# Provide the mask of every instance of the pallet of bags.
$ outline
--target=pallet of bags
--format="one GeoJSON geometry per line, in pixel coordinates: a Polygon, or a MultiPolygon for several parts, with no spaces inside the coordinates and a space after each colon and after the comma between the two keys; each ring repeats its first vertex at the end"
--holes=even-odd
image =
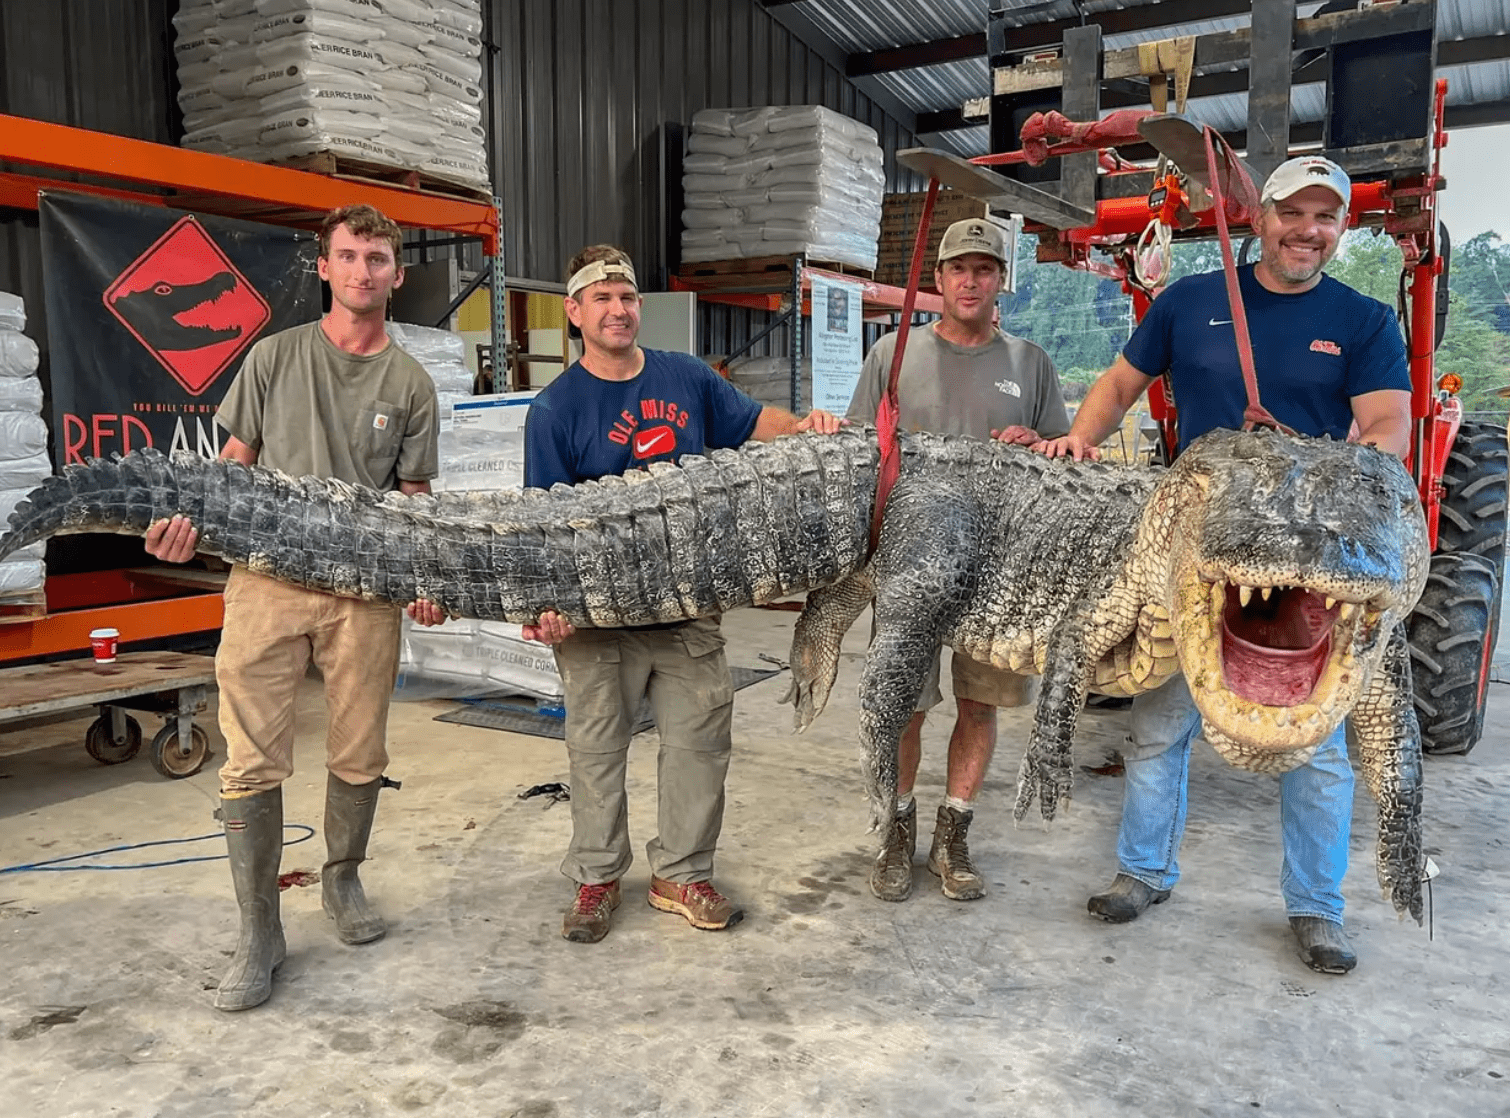
{"type": "MultiPolygon", "coordinates": [[[[520,625],[457,618],[432,627],[415,626],[404,618],[396,699],[465,698],[500,692],[557,700],[563,693],[551,650],[543,645],[523,639],[520,625]]],[[[456,423],[450,416],[455,403],[471,399],[471,375],[464,364],[465,340],[452,331],[406,323],[387,323],[390,338],[423,366],[436,385],[442,416],[439,446],[440,475],[431,483],[434,490],[448,492],[520,488],[523,475],[523,429],[502,430],[456,423]]],[[[509,410],[522,418],[523,407],[509,410]]]]}
{"type": "MultiPolygon", "coordinates": [[[[8,523],[11,512],[39,483],[54,472],[47,450],[47,426],[41,415],[43,395],[37,373],[39,354],[37,344],[23,332],[26,321],[24,301],[16,295],[0,291],[0,524],[8,523]]],[[[45,543],[40,542],[15,552],[0,564],[0,618],[16,618],[16,606],[41,606],[45,577],[45,543]]]]}
{"type": "Polygon", "coordinates": [[[479,0],[184,0],[173,20],[176,31],[174,50],[185,131],[181,146],[263,162],[289,162],[323,153],[348,161],[358,175],[389,167],[490,194],[482,122],[482,21],[479,0]]]}
{"type": "Polygon", "coordinates": [[[873,129],[823,106],[789,106],[748,109],[705,109],[694,114],[683,169],[684,196],[682,258],[685,263],[800,255],[868,270],[875,269],[884,183],[883,154],[873,129]]]}

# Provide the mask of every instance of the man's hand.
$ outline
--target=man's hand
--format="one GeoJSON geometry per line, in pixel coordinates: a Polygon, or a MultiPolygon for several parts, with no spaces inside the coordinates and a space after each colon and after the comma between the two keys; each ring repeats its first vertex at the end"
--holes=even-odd
{"type": "Polygon", "coordinates": [[[522,635],[524,639],[551,645],[560,643],[576,632],[575,627],[563,619],[555,611],[546,611],[540,615],[538,625],[522,625],[522,635]]]}
{"type": "Polygon", "coordinates": [[[407,605],[405,611],[409,618],[417,624],[428,627],[441,624],[447,620],[449,616],[439,605],[427,599],[419,599],[407,605]]]}
{"type": "Polygon", "coordinates": [[[1000,431],[991,429],[991,438],[1012,445],[1033,446],[1043,441],[1035,430],[1021,425],[1012,425],[1000,431]]]}
{"type": "Polygon", "coordinates": [[[832,434],[838,431],[841,427],[849,425],[848,420],[821,409],[815,409],[798,423],[796,428],[797,432],[812,431],[822,434],[832,434]]]}
{"type": "Polygon", "coordinates": [[[1082,437],[1072,433],[1058,438],[1038,441],[1033,444],[1031,449],[1048,457],[1053,458],[1068,456],[1077,461],[1088,459],[1092,461],[1099,461],[1101,454],[1099,446],[1090,443],[1082,437]]]}
{"type": "Polygon", "coordinates": [[[193,558],[196,552],[197,532],[189,520],[181,515],[176,515],[170,519],[158,520],[145,531],[145,548],[149,554],[162,561],[172,563],[183,563],[193,558]]]}

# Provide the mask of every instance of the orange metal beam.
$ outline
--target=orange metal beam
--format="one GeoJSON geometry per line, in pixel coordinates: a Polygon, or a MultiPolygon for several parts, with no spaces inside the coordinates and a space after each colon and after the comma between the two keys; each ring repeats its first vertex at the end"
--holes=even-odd
{"type": "MultiPolygon", "coordinates": [[[[401,226],[442,230],[481,237],[486,255],[498,255],[498,221],[491,205],[387,186],[352,181],[18,117],[0,114],[0,161],[112,178],[127,182],[171,186],[183,190],[320,212],[359,201],[376,206],[401,226]]],[[[81,183],[59,183],[58,188],[100,193],[107,189],[81,183]]]]}
{"type": "Polygon", "coordinates": [[[0,661],[17,660],[72,651],[84,652],[90,648],[88,634],[91,629],[107,625],[120,629],[122,645],[177,635],[219,629],[223,621],[223,601],[219,592],[178,598],[123,603],[50,615],[33,621],[19,621],[0,625],[0,661]]]}

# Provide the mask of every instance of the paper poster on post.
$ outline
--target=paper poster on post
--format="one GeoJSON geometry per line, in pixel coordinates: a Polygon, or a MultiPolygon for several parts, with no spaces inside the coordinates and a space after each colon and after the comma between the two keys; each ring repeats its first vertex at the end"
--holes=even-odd
{"type": "Polygon", "coordinates": [[[863,366],[862,311],[863,284],[814,276],[811,285],[813,407],[843,415],[849,406],[863,366]]]}

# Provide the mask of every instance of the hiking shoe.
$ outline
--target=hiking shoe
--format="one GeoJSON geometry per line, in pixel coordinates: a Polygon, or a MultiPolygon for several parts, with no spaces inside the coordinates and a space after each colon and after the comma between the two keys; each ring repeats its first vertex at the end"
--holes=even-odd
{"type": "Polygon", "coordinates": [[[951,899],[963,901],[977,899],[985,894],[984,881],[971,862],[967,843],[968,829],[973,817],[973,810],[961,811],[942,803],[938,809],[935,832],[927,863],[929,871],[940,877],[943,895],[951,899]]]}
{"type": "Polygon", "coordinates": [[[680,884],[653,876],[648,896],[649,903],[656,909],[681,915],[694,927],[703,930],[722,930],[738,924],[743,918],[744,911],[722,895],[707,881],[680,884]]]}
{"type": "Polygon", "coordinates": [[[1300,957],[1312,970],[1332,974],[1345,974],[1355,968],[1357,959],[1342,925],[1319,917],[1293,916],[1288,919],[1298,944],[1300,957]]]}
{"type": "Polygon", "coordinates": [[[897,814],[894,818],[870,872],[869,882],[872,893],[882,901],[899,902],[907,899],[911,892],[913,881],[913,860],[915,855],[917,835],[916,804],[915,799],[905,811],[897,814]]]}
{"type": "Polygon", "coordinates": [[[1169,898],[1171,890],[1156,890],[1141,881],[1126,874],[1118,873],[1108,889],[1089,898],[1087,906],[1088,911],[1111,923],[1125,923],[1134,920],[1151,905],[1161,904],[1169,898]]]}
{"type": "Polygon", "coordinates": [[[594,884],[579,884],[574,902],[563,919],[562,936],[569,941],[581,943],[596,943],[603,939],[610,929],[613,910],[619,906],[621,899],[619,881],[594,884]]]}

